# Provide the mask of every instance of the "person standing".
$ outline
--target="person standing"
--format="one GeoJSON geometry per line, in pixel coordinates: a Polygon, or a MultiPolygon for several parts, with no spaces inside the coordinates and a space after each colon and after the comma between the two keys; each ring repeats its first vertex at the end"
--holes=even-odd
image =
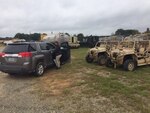
{"type": "Polygon", "coordinates": [[[60,60],[61,56],[62,56],[60,47],[58,42],[57,41],[55,42],[56,48],[54,54],[55,58],[54,56],[54,61],[56,65],[57,69],[60,69],[60,60]]]}

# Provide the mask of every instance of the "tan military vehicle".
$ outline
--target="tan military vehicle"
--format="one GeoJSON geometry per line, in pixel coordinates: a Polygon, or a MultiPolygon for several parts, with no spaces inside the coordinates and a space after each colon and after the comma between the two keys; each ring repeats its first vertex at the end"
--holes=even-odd
{"type": "Polygon", "coordinates": [[[69,39],[69,46],[72,48],[79,48],[80,46],[78,39],[76,36],[70,36],[69,39]]]}
{"type": "Polygon", "coordinates": [[[86,56],[86,60],[88,63],[97,62],[98,62],[99,65],[105,65],[106,62],[111,50],[113,49],[117,49],[116,48],[119,43],[118,41],[99,41],[95,46],[95,47],[90,49],[87,54],[86,56]]]}
{"type": "Polygon", "coordinates": [[[120,43],[117,49],[112,50],[110,56],[110,60],[108,60],[107,64],[108,64],[112,63],[116,69],[117,65],[118,66],[122,65],[125,70],[130,71],[134,71],[137,66],[141,66],[150,64],[150,40],[145,41],[145,40],[143,41],[124,41],[120,43]]]}

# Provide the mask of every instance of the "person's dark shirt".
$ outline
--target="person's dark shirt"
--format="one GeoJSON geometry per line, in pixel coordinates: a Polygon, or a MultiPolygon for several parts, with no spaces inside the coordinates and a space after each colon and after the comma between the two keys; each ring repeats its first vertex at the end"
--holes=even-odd
{"type": "Polygon", "coordinates": [[[54,54],[56,59],[56,55],[57,56],[61,54],[61,51],[60,46],[56,46],[56,47],[54,54]]]}

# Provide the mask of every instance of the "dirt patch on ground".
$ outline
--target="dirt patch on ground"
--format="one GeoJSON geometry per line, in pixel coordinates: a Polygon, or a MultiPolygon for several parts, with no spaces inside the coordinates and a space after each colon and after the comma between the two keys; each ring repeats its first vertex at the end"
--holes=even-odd
{"type": "Polygon", "coordinates": [[[107,71],[101,71],[103,70],[99,71],[98,70],[85,67],[80,69],[77,71],[80,71],[80,74],[84,75],[82,74],[96,74],[97,76],[104,77],[110,77],[111,73],[107,71]]]}
{"type": "Polygon", "coordinates": [[[104,77],[110,77],[111,73],[109,72],[103,71],[101,71],[97,73],[97,76],[104,77]]]}
{"type": "Polygon", "coordinates": [[[71,86],[72,82],[72,81],[73,80],[69,79],[64,80],[66,79],[51,78],[48,79],[46,78],[39,80],[39,83],[33,86],[33,90],[34,92],[38,92],[38,93],[43,95],[44,96],[57,96],[62,94],[64,90],[65,89],[71,86]],[[44,92],[44,95],[41,93],[44,92]]]}
{"type": "Polygon", "coordinates": [[[72,60],[76,59],[76,57],[72,56],[71,57],[72,60]]]}
{"type": "MultiPolygon", "coordinates": [[[[66,72],[65,74],[60,72],[55,73],[57,72],[56,71],[52,71],[50,72],[43,77],[38,79],[38,84],[34,85],[33,86],[30,92],[36,94],[34,93],[39,94],[40,97],[42,98],[46,98],[52,96],[60,96],[67,95],[71,93],[81,93],[81,91],[85,88],[86,84],[85,85],[84,74],[85,76],[87,75],[82,72],[78,72],[78,71],[75,73],[71,74],[66,72]],[[43,92],[45,93],[42,93],[43,92]]],[[[85,69],[84,70],[85,72],[85,69]]]]}
{"type": "Polygon", "coordinates": [[[79,71],[79,72],[87,74],[92,74],[96,72],[97,70],[85,67],[82,68],[77,70],[79,71]]]}
{"type": "Polygon", "coordinates": [[[3,88],[5,84],[3,83],[1,83],[0,86],[0,97],[4,97],[5,95],[4,90],[3,92],[4,89],[3,88]]]}

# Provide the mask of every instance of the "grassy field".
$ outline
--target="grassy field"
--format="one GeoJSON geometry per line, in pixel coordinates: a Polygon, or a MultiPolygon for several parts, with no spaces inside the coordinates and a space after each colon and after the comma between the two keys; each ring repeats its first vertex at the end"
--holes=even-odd
{"type": "MultiPolygon", "coordinates": [[[[80,93],[89,97],[96,97],[100,96],[109,99],[113,105],[117,107],[122,109],[123,107],[123,112],[133,112],[150,113],[150,66],[146,66],[137,68],[138,69],[133,72],[129,72],[125,71],[121,68],[117,69],[110,68],[99,66],[95,63],[90,64],[86,63],[84,59],[88,49],[86,48],[83,48],[79,49],[73,49],[72,52],[72,58],[71,62],[63,66],[61,70],[58,70],[62,73],[66,73],[67,77],[71,77],[78,81],[76,81],[71,85],[72,86],[67,88],[62,92],[67,95],[71,93],[70,88],[74,87],[78,87],[81,91],[80,93]],[[80,89],[83,85],[85,87],[81,89],[80,89]]],[[[108,108],[110,107],[108,103],[104,103],[108,108]]]]}

